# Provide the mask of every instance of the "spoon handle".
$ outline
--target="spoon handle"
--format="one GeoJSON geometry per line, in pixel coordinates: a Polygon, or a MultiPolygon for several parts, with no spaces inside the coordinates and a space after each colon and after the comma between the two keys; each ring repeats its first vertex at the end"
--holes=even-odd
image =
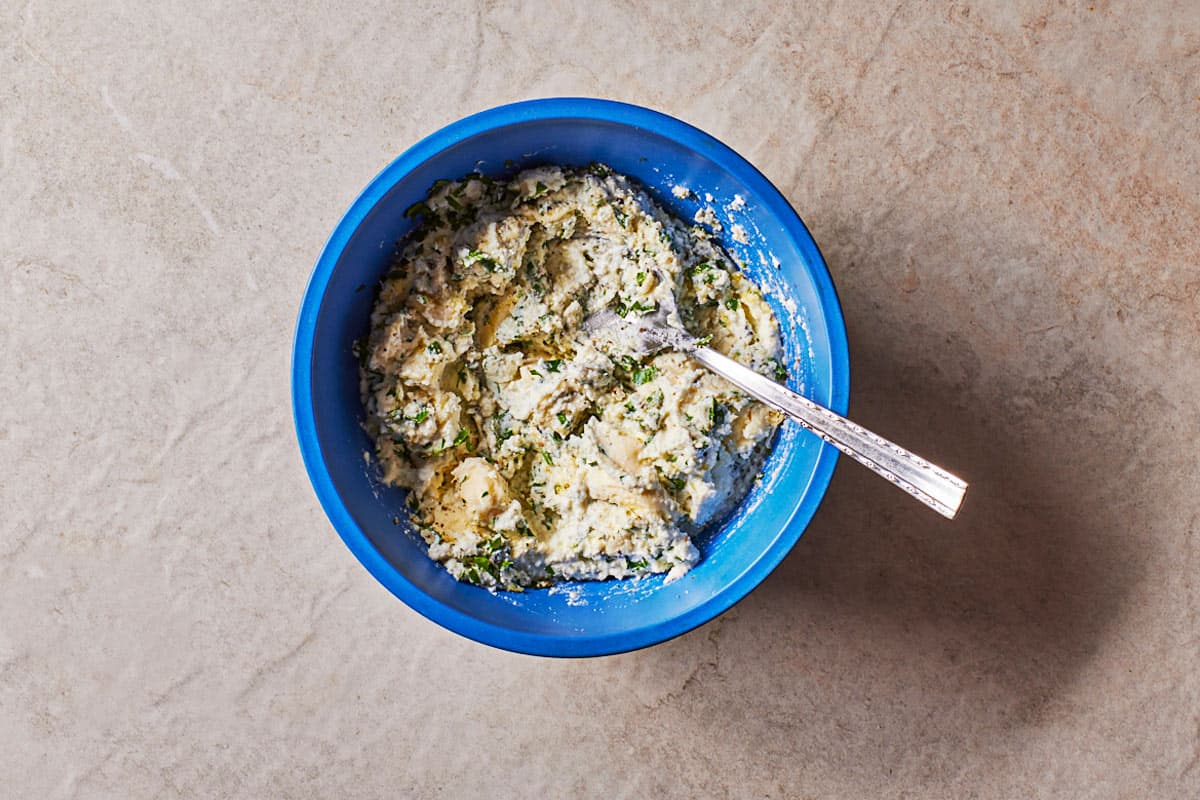
{"type": "Polygon", "coordinates": [[[700,347],[690,352],[692,357],[752,396],[786,414],[806,429],[948,518],[954,518],[960,506],[967,487],[965,482],[928,461],[800,395],[741,364],[708,347],[700,347]]]}

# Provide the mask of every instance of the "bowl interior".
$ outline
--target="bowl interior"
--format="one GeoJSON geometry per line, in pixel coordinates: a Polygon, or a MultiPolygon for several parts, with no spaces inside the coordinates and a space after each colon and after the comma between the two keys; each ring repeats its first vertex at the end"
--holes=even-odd
{"type": "Polygon", "coordinates": [[[837,410],[845,411],[848,379],[841,315],[821,257],[787,203],[755,170],[714,139],[665,116],[679,131],[586,117],[526,118],[519,114],[501,124],[473,117],[423,141],[387,168],[365,192],[335,232],[315,272],[299,325],[297,362],[310,351],[312,357],[296,367],[297,419],[304,447],[306,391],[311,392],[311,425],[304,455],[319,495],[339,533],[377,578],[418,611],[462,634],[505,648],[545,654],[578,655],[625,650],[668,638],[704,622],[734,603],[778,564],[800,535],[828,482],[835,452],[791,423],[782,427],[760,481],[735,511],[708,528],[697,540],[703,560],[682,579],[665,585],[662,576],[615,582],[579,582],[520,593],[494,593],[456,581],[426,556],[424,543],[406,522],[402,491],[380,484],[363,418],[353,342],[366,333],[376,287],[388,267],[395,241],[411,229],[403,211],[423,197],[433,181],[479,171],[496,178],[542,162],[580,166],[597,160],[639,180],[662,205],[688,220],[700,206],[711,206],[725,225],[724,244],[765,292],[780,321],[792,387],[837,410]],[[733,223],[744,227],[749,244],[736,243],[728,233],[733,223]],[[680,200],[671,191],[677,184],[693,189],[693,196],[680,200]]]}

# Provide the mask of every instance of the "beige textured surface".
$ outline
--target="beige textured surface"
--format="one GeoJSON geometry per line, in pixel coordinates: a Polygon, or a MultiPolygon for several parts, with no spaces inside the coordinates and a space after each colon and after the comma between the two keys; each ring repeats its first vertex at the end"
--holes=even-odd
{"type": "Polygon", "coordinates": [[[731,20],[723,4],[634,5],[370,4],[49,3],[0,3],[0,789],[4,797],[1128,797],[1200,797],[1200,463],[1200,5],[1046,4],[764,4],[731,20]],[[373,581],[339,542],[314,501],[292,438],[288,391],[290,334],[301,291],[325,236],[361,186],[396,153],[445,122],[505,100],[568,93],[608,96],[659,107],[716,133],[760,166],[792,200],[825,250],[845,305],[854,360],[852,414],[973,480],[962,519],[949,525],[846,462],[811,528],[784,565],[731,614],[672,643],[632,655],[564,663],[505,654],[460,639],[417,617],[373,581]]]}

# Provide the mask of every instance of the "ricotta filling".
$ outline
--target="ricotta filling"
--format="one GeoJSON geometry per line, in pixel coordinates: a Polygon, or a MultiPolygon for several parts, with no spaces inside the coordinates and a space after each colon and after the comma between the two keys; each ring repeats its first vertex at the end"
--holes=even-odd
{"type": "Polygon", "coordinates": [[[673,294],[684,326],[721,352],[775,379],[782,377],[778,323],[762,295],[705,229],[687,224],[663,211],[637,184],[599,164],[582,169],[541,166],[502,183],[480,175],[435,184],[426,200],[408,210],[421,224],[399,247],[394,266],[381,284],[367,339],[360,343],[361,389],[384,483],[409,489],[408,511],[434,557],[457,579],[493,588],[516,589],[567,580],[618,578],[664,572],[673,580],[700,558],[691,536],[741,498],[757,473],[781,417],[678,352],[639,357],[581,328],[585,316],[608,307],[623,316],[645,314],[673,294]]]}

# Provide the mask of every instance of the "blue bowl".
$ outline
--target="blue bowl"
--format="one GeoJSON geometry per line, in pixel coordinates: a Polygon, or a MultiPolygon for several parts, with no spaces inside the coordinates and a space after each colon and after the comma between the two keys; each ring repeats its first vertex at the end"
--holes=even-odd
{"type": "Polygon", "coordinates": [[[521,593],[494,593],[457,581],[427,556],[425,543],[406,523],[403,492],[381,484],[363,422],[357,366],[351,345],[367,332],[375,289],[389,265],[395,241],[411,229],[402,212],[424,197],[433,181],[479,171],[496,178],[541,163],[583,165],[597,160],[639,180],[669,210],[688,220],[701,205],[711,205],[730,227],[741,223],[750,244],[739,244],[726,235],[725,245],[763,289],[780,320],[792,387],[832,409],[845,414],[849,390],[849,363],[841,308],[821,254],[804,225],[779,191],[754,167],[714,137],[671,117],[640,107],[602,100],[568,98],[527,101],[484,111],[447,126],[410,148],[370,183],[336,227],[314,269],[299,312],[293,359],[293,411],[303,458],[320,502],[348,548],[385,587],[420,614],[468,638],[511,651],[554,656],[592,656],[626,651],[662,642],[707,622],[740,600],[781,562],[809,523],[828,485],[837,459],[837,451],[789,422],[781,428],[759,482],[737,509],[696,538],[703,560],[684,577],[667,585],[661,575],[639,580],[570,583],[521,593]],[[683,200],[671,192],[679,184],[694,190],[683,200]]]}

